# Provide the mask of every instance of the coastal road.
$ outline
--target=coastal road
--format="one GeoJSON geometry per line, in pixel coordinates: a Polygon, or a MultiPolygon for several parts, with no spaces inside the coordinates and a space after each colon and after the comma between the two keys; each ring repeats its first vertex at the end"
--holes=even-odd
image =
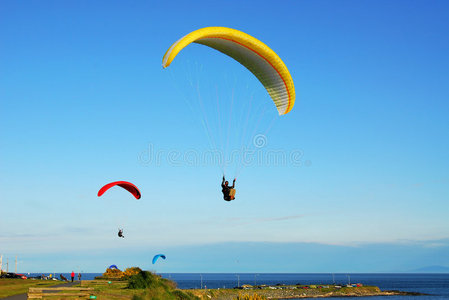
{"type": "MultiPolygon", "coordinates": [[[[20,294],[12,296],[11,296],[4,298],[0,298],[3,300],[27,300],[27,293],[23,293],[25,294],[20,294]]],[[[75,281],[73,282],[68,282],[63,284],[55,285],[48,288],[50,289],[53,287],[70,287],[80,283],[80,281],[75,281]]]]}

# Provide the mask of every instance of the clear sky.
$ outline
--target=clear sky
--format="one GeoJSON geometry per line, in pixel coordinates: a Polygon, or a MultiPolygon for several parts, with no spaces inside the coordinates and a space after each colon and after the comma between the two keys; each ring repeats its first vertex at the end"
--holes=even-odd
{"type": "Polygon", "coordinates": [[[299,1],[2,1],[0,7],[0,253],[11,260],[17,253],[21,272],[66,271],[73,268],[100,272],[109,265],[150,267],[152,255],[166,252],[167,258],[160,267],[166,272],[258,272],[407,271],[434,264],[449,267],[449,119],[449,1],[299,1]],[[213,49],[194,44],[183,50],[168,69],[162,70],[161,58],[170,45],[185,34],[205,26],[225,26],[241,30],[265,42],[283,59],[294,79],[297,97],[295,106],[289,115],[279,117],[262,85],[241,65],[213,49]],[[229,203],[222,200],[220,184],[222,171],[218,165],[200,160],[209,151],[211,140],[228,153],[239,145],[249,147],[262,158],[243,167],[227,166],[227,178],[237,177],[237,199],[229,203]],[[139,202],[121,188],[114,188],[100,198],[95,195],[102,185],[119,179],[135,183],[143,193],[139,202]],[[256,148],[252,141],[254,134],[262,138],[262,147],[256,148]],[[116,236],[118,226],[125,227],[125,240],[116,236]],[[277,264],[266,264],[273,256],[284,257],[277,264]],[[268,157],[273,153],[286,159],[273,162],[268,157]],[[382,255],[374,264],[366,263],[382,255]],[[317,259],[328,264],[313,264],[317,259]]]}

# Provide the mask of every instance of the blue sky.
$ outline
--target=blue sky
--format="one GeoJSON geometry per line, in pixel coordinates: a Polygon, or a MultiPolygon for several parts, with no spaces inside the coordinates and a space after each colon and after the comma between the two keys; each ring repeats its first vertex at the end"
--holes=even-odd
{"type": "Polygon", "coordinates": [[[168,272],[220,271],[293,272],[290,261],[339,254],[335,247],[367,249],[363,251],[343,251],[345,266],[332,260],[325,266],[309,264],[304,272],[347,271],[406,271],[429,265],[449,266],[447,251],[437,251],[430,262],[416,260],[412,253],[434,249],[447,249],[449,234],[449,160],[449,101],[449,16],[448,1],[285,1],[278,3],[266,1],[226,1],[164,2],[136,1],[126,4],[120,1],[2,1],[0,19],[0,254],[11,258],[18,253],[21,271],[66,271],[69,262],[86,271],[100,271],[110,263],[145,266],[156,253],[168,251],[174,258],[164,262],[168,272]],[[207,26],[225,26],[241,30],[265,42],[283,59],[294,79],[297,97],[295,107],[287,116],[278,117],[265,90],[247,70],[222,54],[201,45],[189,45],[166,71],[161,68],[162,56],[172,43],[189,32],[207,26]],[[216,107],[225,107],[218,116],[232,119],[229,151],[242,143],[263,158],[240,169],[231,164],[226,170],[227,177],[238,176],[236,202],[223,202],[219,186],[222,173],[218,165],[195,160],[211,150],[202,122],[206,121],[222,151],[227,139],[227,122],[217,120],[216,107]],[[269,245],[270,258],[291,249],[292,255],[273,266],[259,265],[269,254],[257,250],[254,261],[230,267],[222,264],[223,252],[232,253],[228,259],[246,255],[252,245],[269,245]],[[98,199],[96,194],[101,185],[120,179],[136,183],[143,195],[139,202],[117,187],[98,199]],[[363,270],[349,256],[369,260],[368,249],[384,249],[385,259],[363,270]],[[252,133],[263,135],[264,148],[256,148],[252,143],[252,133]],[[286,162],[270,163],[267,158],[272,153],[284,155],[286,162]],[[189,80],[201,86],[201,99],[189,85],[189,80]],[[116,238],[116,227],[124,226],[126,239],[116,238]],[[299,252],[302,245],[314,245],[322,250],[299,252]],[[391,265],[399,254],[404,256],[403,265],[391,265]],[[249,110],[249,99],[257,104],[257,109],[249,110]],[[248,109],[250,126],[242,121],[248,109]],[[192,255],[200,265],[188,265],[192,255]],[[199,112],[203,103],[207,121],[199,112]],[[211,100],[218,95],[219,105],[211,100]],[[226,109],[234,102],[232,113],[226,109]]]}

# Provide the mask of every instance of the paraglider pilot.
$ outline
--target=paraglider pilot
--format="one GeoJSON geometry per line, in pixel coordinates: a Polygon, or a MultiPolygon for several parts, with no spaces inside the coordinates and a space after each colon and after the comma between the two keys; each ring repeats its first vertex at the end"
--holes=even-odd
{"type": "Polygon", "coordinates": [[[118,236],[122,238],[124,238],[123,231],[123,229],[119,229],[118,236]]]}
{"type": "Polygon", "coordinates": [[[221,185],[222,189],[223,197],[225,201],[230,201],[235,199],[235,194],[236,190],[234,188],[236,179],[233,180],[233,185],[231,186],[227,185],[229,184],[228,181],[225,181],[225,177],[223,175],[223,179],[221,185]]]}

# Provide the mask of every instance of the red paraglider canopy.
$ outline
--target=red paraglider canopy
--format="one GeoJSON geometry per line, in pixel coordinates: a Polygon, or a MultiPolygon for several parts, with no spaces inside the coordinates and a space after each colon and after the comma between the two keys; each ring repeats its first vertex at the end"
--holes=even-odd
{"type": "Polygon", "coordinates": [[[106,191],[112,187],[117,185],[125,189],[133,195],[136,199],[140,199],[141,198],[141,194],[138,188],[133,184],[129,182],[123,181],[117,181],[105,185],[98,191],[98,195],[99,197],[103,195],[106,191]]]}

